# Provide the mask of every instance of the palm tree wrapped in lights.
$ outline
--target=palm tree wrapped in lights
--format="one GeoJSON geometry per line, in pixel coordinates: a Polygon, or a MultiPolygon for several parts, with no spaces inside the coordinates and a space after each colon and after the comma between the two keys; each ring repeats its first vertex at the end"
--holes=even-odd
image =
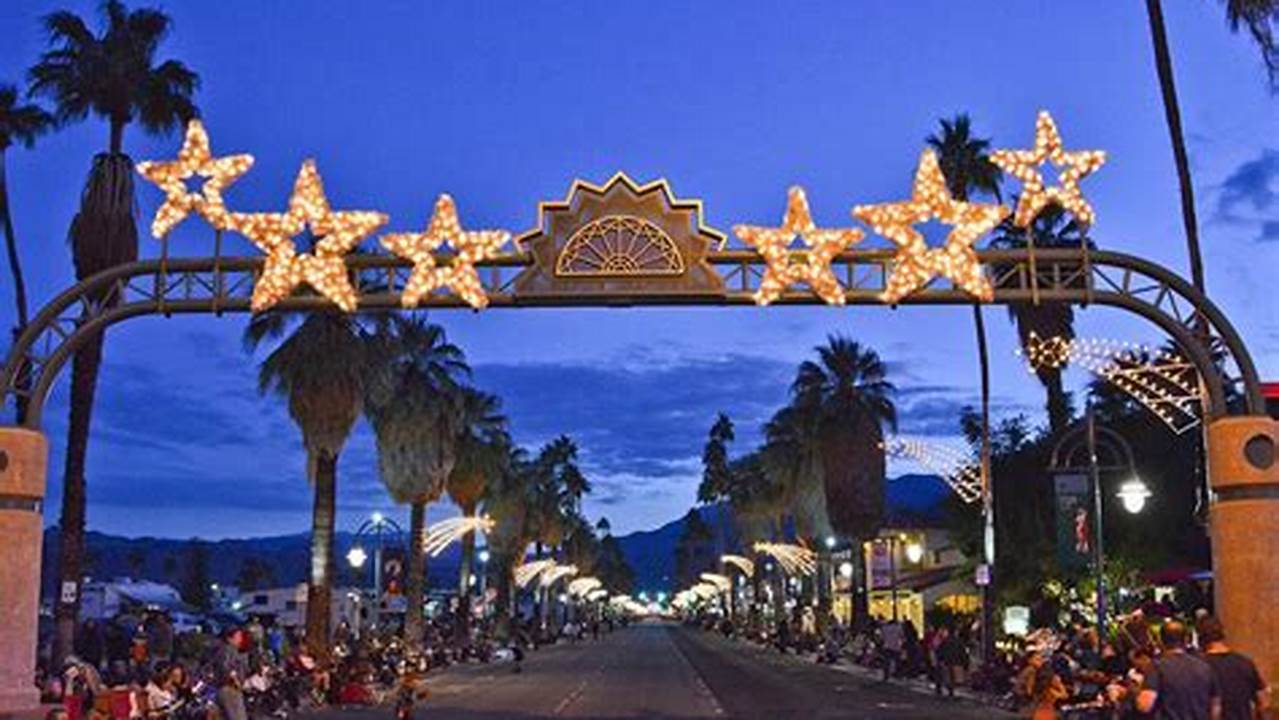
{"type": "Polygon", "coordinates": [[[495,521],[487,515],[478,516],[463,516],[447,519],[430,526],[427,531],[423,546],[425,552],[431,557],[436,557],[455,541],[476,533],[489,533],[495,525],[495,521]]]}
{"type": "Polygon", "coordinates": [[[794,544],[767,542],[756,542],[753,549],[758,553],[766,555],[774,559],[786,575],[795,576],[810,576],[816,571],[816,553],[808,548],[794,544]]]}

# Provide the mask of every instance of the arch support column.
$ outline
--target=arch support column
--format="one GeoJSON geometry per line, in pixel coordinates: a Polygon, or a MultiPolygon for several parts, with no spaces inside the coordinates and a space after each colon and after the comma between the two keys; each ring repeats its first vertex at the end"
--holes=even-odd
{"type": "Polygon", "coordinates": [[[39,709],[39,694],[34,685],[37,645],[37,630],[42,542],[42,503],[45,492],[48,449],[46,437],[39,432],[4,426],[0,430],[0,538],[4,542],[0,552],[0,715],[39,709]]]}
{"type": "Polygon", "coordinates": [[[1214,496],[1210,517],[1216,609],[1227,630],[1227,643],[1254,658],[1269,683],[1279,681],[1279,585],[1279,458],[1275,457],[1279,439],[1279,421],[1265,416],[1236,416],[1212,420],[1207,433],[1208,472],[1214,496]]]}

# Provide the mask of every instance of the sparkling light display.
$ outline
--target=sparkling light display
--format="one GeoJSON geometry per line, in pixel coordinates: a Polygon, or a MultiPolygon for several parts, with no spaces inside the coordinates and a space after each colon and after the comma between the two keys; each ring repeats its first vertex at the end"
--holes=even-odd
{"type": "Polygon", "coordinates": [[[609,591],[602,588],[593,590],[586,594],[586,599],[591,602],[598,602],[609,596],[609,591]]]}
{"type": "Polygon", "coordinates": [[[1203,398],[1198,372],[1193,364],[1179,355],[1159,348],[1132,342],[1101,338],[1065,338],[1058,336],[1043,338],[1032,331],[1024,353],[1030,373],[1042,367],[1061,368],[1073,364],[1085,368],[1131,396],[1167,424],[1174,432],[1181,433],[1200,424],[1203,398]]]}
{"type": "Polygon", "coordinates": [[[528,561],[517,567],[514,572],[514,580],[518,588],[525,588],[530,584],[540,575],[547,570],[556,566],[556,563],[552,560],[547,559],[528,561]]]}
{"type": "Polygon", "coordinates": [[[708,600],[717,598],[720,592],[719,588],[714,584],[707,582],[702,582],[695,585],[691,588],[692,592],[702,600],[708,600]]]}
{"type": "Polygon", "coordinates": [[[502,230],[463,231],[453,199],[447,194],[442,194],[437,200],[432,218],[425,232],[388,234],[382,237],[381,243],[393,253],[414,263],[413,270],[401,296],[402,305],[406,308],[416,308],[423,298],[441,288],[447,288],[473,308],[482,309],[488,305],[488,298],[475,268],[476,263],[494,257],[510,239],[510,233],[502,230]],[[434,253],[447,242],[456,251],[449,265],[439,267],[434,253]]]}
{"type": "Polygon", "coordinates": [[[816,569],[816,552],[802,546],[782,543],[758,542],[753,545],[754,552],[767,555],[775,559],[784,572],[788,575],[812,575],[816,569]]]}
{"type": "Polygon", "coordinates": [[[884,442],[882,446],[889,457],[908,458],[914,460],[939,475],[964,502],[970,504],[980,499],[982,490],[980,466],[972,457],[962,451],[941,444],[926,442],[917,439],[897,437],[884,442]]]}
{"type": "Polygon", "coordinates": [[[1105,152],[1097,150],[1068,152],[1063,149],[1062,141],[1054,120],[1047,111],[1040,111],[1037,117],[1034,148],[1030,150],[995,150],[990,155],[990,161],[1022,182],[1023,188],[1017,206],[1013,222],[1020,227],[1028,227],[1047,204],[1055,203],[1074,215],[1081,225],[1091,226],[1096,218],[1091,206],[1084,198],[1079,188],[1079,180],[1101,168],[1107,158],[1105,152]],[[1058,168],[1064,168],[1059,175],[1060,185],[1047,187],[1039,168],[1048,161],[1058,168]]]}
{"type": "Polygon", "coordinates": [[[567,591],[570,596],[579,597],[585,596],[598,589],[602,586],[601,581],[593,577],[588,576],[574,579],[567,585],[567,591]]]}
{"type": "Polygon", "coordinates": [[[858,206],[853,209],[853,215],[871,226],[873,230],[897,245],[892,271],[881,297],[884,302],[894,303],[925,286],[936,276],[946,277],[957,288],[983,301],[992,300],[993,291],[973,248],[978,238],[991,231],[1010,211],[1001,205],[955,201],[949,192],[935,153],[927,149],[921,154],[915,177],[911,201],[858,206]],[[923,236],[913,225],[935,219],[953,227],[941,248],[929,248],[923,236]]]}
{"type": "Polygon", "coordinates": [[[789,189],[787,207],[781,226],[776,228],[742,225],[733,227],[734,234],[744,243],[756,248],[766,263],[766,269],[753,299],[760,305],[768,305],[781,296],[785,289],[795,284],[804,283],[828,304],[845,305],[845,292],[831,267],[832,260],[849,246],[861,240],[865,234],[857,228],[818,229],[812,219],[805,193],[801,187],[795,186],[789,189]],[[807,250],[792,250],[791,246],[797,234],[803,241],[807,250]]]}
{"type": "Polygon", "coordinates": [[[230,227],[249,239],[267,255],[263,272],[252,291],[251,308],[255,312],[266,310],[290,295],[299,284],[305,283],[348,313],[356,309],[356,293],[351,284],[344,257],[366,237],[388,221],[384,213],[365,211],[333,211],[324,193],[323,184],[313,161],[309,160],[302,165],[285,213],[231,213],[230,227]],[[317,239],[313,252],[298,252],[293,239],[307,227],[317,239]]]}
{"type": "Polygon", "coordinates": [[[732,582],[727,576],[715,573],[705,572],[700,574],[700,580],[713,585],[717,587],[720,592],[729,592],[732,587],[732,582]]]}
{"type": "Polygon", "coordinates": [[[145,161],[137,164],[136,171],[165,192],[165,200],[153,217],[151,232],[156,239],[164,237],[193,211],[200,213],[215,229],[224,230],[230,226],[230,215],[223,201],[222,191],[250,169],[254,161],[252,155],[242,154],[213,158],[207,133],[200,120],[191,120],[187,125],[184,142],[175,161],[145,161]],[[185,181],[194,176],[205,178],[199,193],[190,192],[185,181]]]}
{"type": "Polygon", "coordinates": [[[446,519],[432,526],[427,530],[424,547],[426,552],[432,557],[436,557],[455,541],[472,532],[490,533],[495,525],[495,521],[485,514],[478,516],[464,516],[446,519]]]}
{"type": "Polygon", "coordinates": [[[541,574],[540,584],[543,589],[548,589],[561,579],[572,577],[578,573],[578,568],[573,565],[565,565],[555,564],[554,566],[544,570],[541,574]]]}
{"type": "Polygon", "coordinates": [[[754,562],[747,558],[739,555],[729,554],[724,554],[720,559],[723,564],[736,567],[749,577],[754,575],[755,568],[754,562]]]}

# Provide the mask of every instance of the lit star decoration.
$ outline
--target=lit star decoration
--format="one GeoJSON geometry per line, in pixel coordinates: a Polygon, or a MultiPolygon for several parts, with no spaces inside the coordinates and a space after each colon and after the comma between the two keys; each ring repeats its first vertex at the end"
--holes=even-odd
{"type": "Polygon", "coordinates": [[[880,297],[884,302],[895,303],[926,285],[936,276],[946,277],[958,288],[982,301],[989,301],[994,293],[973,248],[974,243],[993,228],[1010,212],[1004,206],[956,201],[951,196],[935,155],[930,149],[921,154],[915,177],[911,201],[858,206],[853,209],[854,216],[870,225],[875,232],[889,239],[898,246],[893,259],[893,270],[880,297]],[[911,226],[934,219],[953,227],[941,248],[929,248],[921,233],[911,226]]]}
{"type": "Polygon", "coordinates": [[[488,299],[475,268],[476,263],[494,257],[510,239],[510,233],[502,230],[463,231],[453,199],[447,194],[441,194],[436,203],[432,218],[425,233],[386,234],[381,240],[382,244],[394,254],[414,262],[413,270],[400,298],[404,308],[415,308],[422,299],[440,288],[447,288],[476,310],[488,306],[488,299]],[[434,254],[447,241],[456,252],[449,266],[438,267],[434,254]]]}
{"type": "Polygon", "coordinates": [[[386,214],[369,211],[333,211],[324,193],[323,184],[313,161],[307,160],[300,168],[286,213],[233,213],[230,226],[250,240],[267,255],[263,272],[253,290],[250,308],[255,312],[264,311],[289,296],[299,284],[305,283],[348,313],[355,310],[358,299],[350,281],[344,257],[366,237],[388,221],[386,214]],[[293,240],[307,226],[318,239],[312,252],[298,252],[293,240]]]}
{"type": "Polygon", "coordinates": [[[251,155],[243,154],[216,158],[212,157],[207,133],[199,120],[191,120],[187,126],[185,139],[176,161],[145,161],[137,164],[136,169],[143,177],[160,187],[167,197],[154,216],[151,228],[152,236],[159,239],[164,237],[193,211],[199,212],[215,229],[223,230],[229,228],[230,218],[222,197],[222,191],[252,167],[254,160],[251,155]],[[205,179],[200,193],[191,193],[184,182],[194,175],[205,179]]]}
{"type": "Polygon", "coordinates": [[[744,243],[757,249],[768,267],[753,298],[758,305],[767,305],[778,299],[786,288],[799,283],[805,283],[828,304],[845,305],[845,292],[831,268],[831,263],[838,254],[864,237],[862,230],[853,228],[831,229],[818,229],[812,219],[804,190],[795,185],[789,189],[787,209],[781,226],[776,228],[741,225],[733,227],[734,234],[744,243]],[[808,250],[790,250],[796,235],[800,235],[808,250]]]}
{"type": "Polygon", "coordinates": [[[1014,221],[1018,227],[1027,227],[1047,204],[1055,203],[1074,215],[1082,225],[1091,226],[1095,219],[1095,212],[1079,191],[1079,181],[1100,168],[1106,161],[1106,152],[1097,150],[1068,152],[1063,149],[1061,138],[1053,118],[1047,111],[1040,111],[1037,118],[1034,149],[1030,150],[995,150],[990,155],[991,162],[1001,169],[1017,178],[1023,184],[1023,191],[1017,204],[1014,221]],[[1039,167],[1047,162],[1064,169],[1059,174],[1060,185],[1047,188],[1039,167]]]}

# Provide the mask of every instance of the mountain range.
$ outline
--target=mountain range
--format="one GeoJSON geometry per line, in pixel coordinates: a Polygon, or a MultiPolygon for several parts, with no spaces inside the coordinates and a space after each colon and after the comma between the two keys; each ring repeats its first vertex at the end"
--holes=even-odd
{"type": "MultiPolygon", "coordinates": [[[[206,559],[208,581],[225,585],[236,585],[250,565],[261,586],[285,586],[304,582],[309,561],[309,534],[210,541],[144,537],[130,538],[89,531],[87,535],[87,575],[96,578],[132,577],[179,585],[192,560],[193,547],[200,544],[206,559]]],[[[636,575],[636,590],[670,590],[674,573],[676,544],[685,524],[682,517],[651,530],[634,532],[617,538],[636,575]]],[[[933,475],[906,475],[890,480],[885,487],[889,524],[935,525],[943,523],[942,507],[949,490],[939,477],[933,475]]],[[[456,578],[461,554],[456,544],[428,562],[431,584],[446,587],[456,578]]],[[[51,597],[55,588],[59,538],[56,526],[45,530],[42,587],[45,597],[51,597]]],[[[345,562],[346,551],[356,543],[353,533],[341,532],[335,534],[339,563],[339,585],[370,584],[367,565],[363,577],[355,575],[345,562]]],[[[721,526],[732,522],[725,505],[699,506],[698,511],[717,537],[721,526]]]]}

